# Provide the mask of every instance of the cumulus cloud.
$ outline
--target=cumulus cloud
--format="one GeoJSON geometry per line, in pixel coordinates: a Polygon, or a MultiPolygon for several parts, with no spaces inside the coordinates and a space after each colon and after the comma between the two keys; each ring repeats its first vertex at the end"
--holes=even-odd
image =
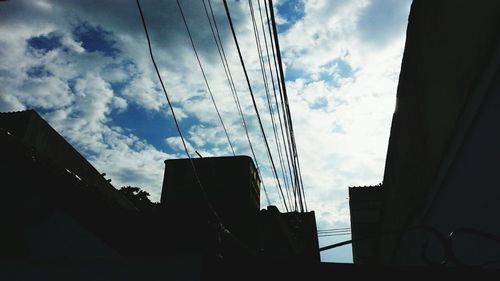
{"type": "Polygon", "coordinates": [[[15,96],[8,95],[0,91],[0,111],[7,112],[24,110],[25,108],[24,104],[19,101],[15,96]]]}
{"type": "MultiPolygon", "coordinates": [[[[165,139],[165,142],[176,151],[181,152],[185,151],[184,145],[181,138],[179,137],[170,137],[165,139]]],[[[185,142],[187,149],[190,154],[194,152],[195,150],[192,145],[188,142],[185,142]]]]}
{"type": "Polygon", "coordinates": [[[45,109],[57,107],[63,107],[71,103],[72,98],[69,94],[69,88],[67,84],[55,77],[45,77],[43,78],[32,78],[25,82],[19,90],[19,97],[27,104],[45,109]]]}
{"type": "Polygon", "coordinates": [[[369,44],[373,44],[374,49],[389,43],[394,39],[397,39],[405,30],[405,24],[400,24],[408,19],[408,11],[409,5],[408,1],[392,0],[385,0],[383,1],[371,1],[361,9],[357,23],[358,29],[361,36],[361,40],[369,44]]]}
{"type": "Polygon", "coordinates": [[[128,87],[123,91],[123,95],[129,100],[149,110],[159,110],[165,103],[165,98],[157,82],[140,74],[139,77],[136,77],[128,83],[128,87]]]}

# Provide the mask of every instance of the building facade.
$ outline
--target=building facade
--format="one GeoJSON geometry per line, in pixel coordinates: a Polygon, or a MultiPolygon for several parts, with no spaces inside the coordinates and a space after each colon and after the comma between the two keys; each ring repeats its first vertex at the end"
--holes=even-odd
{"type": "Polygon", "coordinates": [[[500,152],[500,132],[498,128],[500,97],[500,1],[481,1],[477,2],[446,0],[429,1],[415,0],[412,5],[408,23],[406,43],[398,85],[396,107],[393,117],[383,182],[384,190],[378,233],[386,233],[376,242],[374,263],[412,265],[446,262],[451,265],[466,264],[474,265],[500,260],[498,243],[484,234],[500,235],[500,226],[496,221],[496,214],[500,213],[500,192],[497,175],[500,152]]]}

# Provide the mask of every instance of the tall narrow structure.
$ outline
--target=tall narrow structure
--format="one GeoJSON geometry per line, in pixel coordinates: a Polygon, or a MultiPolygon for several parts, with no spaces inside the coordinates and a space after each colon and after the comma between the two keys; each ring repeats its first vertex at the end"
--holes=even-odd
{"type": "Polygon", "coordinates": [[[251,252],[257,252],[258,236],[258,216],[260,205],[260,197],[259,193],[260,181],[255,167],[251,158],[246,156],[239,156],[235,157],[217,157],[192,159],[192,163],[187,159],[166,160],[163,186],[161,198],[161,205],[167,221],[174,231],[170,231],[174,238],[173,247],[179,250],[197,251],[216,250],[212,248],[220,238],[214,228],[218,228],[222,224],[225,233],[230,236],[234,243],[251,252]],[[196,176],[194,172],[193,165],[196,170],[196,176]],[[178,242],[184,242],[181,246],[178,242]]]}
{"type": "Polygon", "coordinates": [[[376,262],[375,254],[376,248],[376,242],[375,238],[378,231],[378,226],[381,220],[382,202],[384,194],[384,189],[382,184],[372,186],[357,186],[349,188],[349,196],[350,216],[353,244],[352,243],[353,258],[353,262],[357,264],[372,264],[376,262]]]}

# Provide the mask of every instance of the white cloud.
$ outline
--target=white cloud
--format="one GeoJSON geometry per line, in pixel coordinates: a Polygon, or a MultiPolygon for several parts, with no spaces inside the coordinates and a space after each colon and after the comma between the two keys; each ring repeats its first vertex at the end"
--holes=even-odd
{"type": "Polygon", "coordinates": [[[65,34],[61,39],[61,41],[62,45],[70,50],[79,54],[81,54],[85,52],[85,49],[81,46],[81,42],[76,42],[72,37],[67,34],[65,34]]]}
{"type": "MultiPolygon", "coordinates": [[[[181,138],[179,137],[169,137],[165,139],[165,141],[166,143],[175,150],[183,154],[185,151],[184,145],[181,138]]],[[[195,152],[195,150],[191,144],[189,142],[185,141],[186,146],[189,154],[191,154],[195,152]]]]}
{"type": "Polygon", "coordinates": [[[30,104],[32,106],[39,107],[45,109],[49,109],[67,106],[71,103],[73,98],[70,94],[70,89],[66,83],[57,77],[45,77],[41,78],[35,78],[27,79],[19,89],[18,97],[26,104],[30,104]]]}
{"type": "Polygon", "coordinates": [[[165,103],[165,99],[164,95],[157,82],[152,80],[144,75],[139,75],[139,77],[134,78],[129,84],[127,88],[123,91],[123,95],[129,100],[134,102],[148,110],[159,110],[165,103]]]}
{"type": "Polygon", "coordinates": [[[398,38],[405,31],[406,26],[400,23],[406,22],[408,18],[409,5],[409,1],[393,0],[375,1],[371,0],[361,10],[357,21],[358,31],[363,42],[372,46],[370,47],[378,48],[392,42],[393,40],[398,38]]]}
{"type": "Polygon", "coordinates": [[[126,99],[123,98],[118,96],[114,96],[112,100],[113,104],[113,107],[117,109],[119,112],[123,112],[127,107],[128,104],[126,99]]]}
{"type": "Polygon", "coordinates": [[[111,129],[107,129],[103,135],[103,142],[107,145],[106,149],[100,150],[94,159],[92,159],[96,166],[100,171],[105,172],[110,176],[113,181],[112,183],[117,187],[128,185],[141,187],[148,191],[151,195],[151,199],[155,201],[159,201],[161,193],[161,186],[163,178],[164,165],[163,161],[175,156],[157,150],[156,148],[132,135],[124,135],[119,131],[111,129]]]}
{"type": "Polygon", "coordinates": [[[19,101],[15,96],[5,94],[0,91],[0,111],[4,112],[17,111],[23,110],[26,109],[24,104],[19,101]]]}

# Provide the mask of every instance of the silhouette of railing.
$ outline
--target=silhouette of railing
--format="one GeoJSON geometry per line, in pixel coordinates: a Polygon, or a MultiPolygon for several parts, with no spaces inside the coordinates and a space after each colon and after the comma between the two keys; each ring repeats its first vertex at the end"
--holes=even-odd
{"type": "Polygon", "coordinates": [[[421,257],[425,264],[432,266],[454,266],[474,268],[482,268],[494,266],[498,266],[500,263],[500,259],[496,260],[492,260],[478,264],[473,264],[467,263],[457,256],[454,246],[455,245],[454,241],[458,235],[465,234],[471,235],[496,243],[500,246],[500,236],[490,233],[472,228],[465,227],[459,228],[451,232],[446,236],[436,229],[429,226],[416,226],[401,230],[397,230],[381,232],[370,236],[347,240],[319,248],[319,251],[324,251],[359,242],[373,240],[377,240],[388,235],[403,235],[409,232],[420,230],[426,231],[434,236],[442,249],[443,258],[437,262],[428,257],[429,239],[424,242],[421,253],[421,257]]]}

